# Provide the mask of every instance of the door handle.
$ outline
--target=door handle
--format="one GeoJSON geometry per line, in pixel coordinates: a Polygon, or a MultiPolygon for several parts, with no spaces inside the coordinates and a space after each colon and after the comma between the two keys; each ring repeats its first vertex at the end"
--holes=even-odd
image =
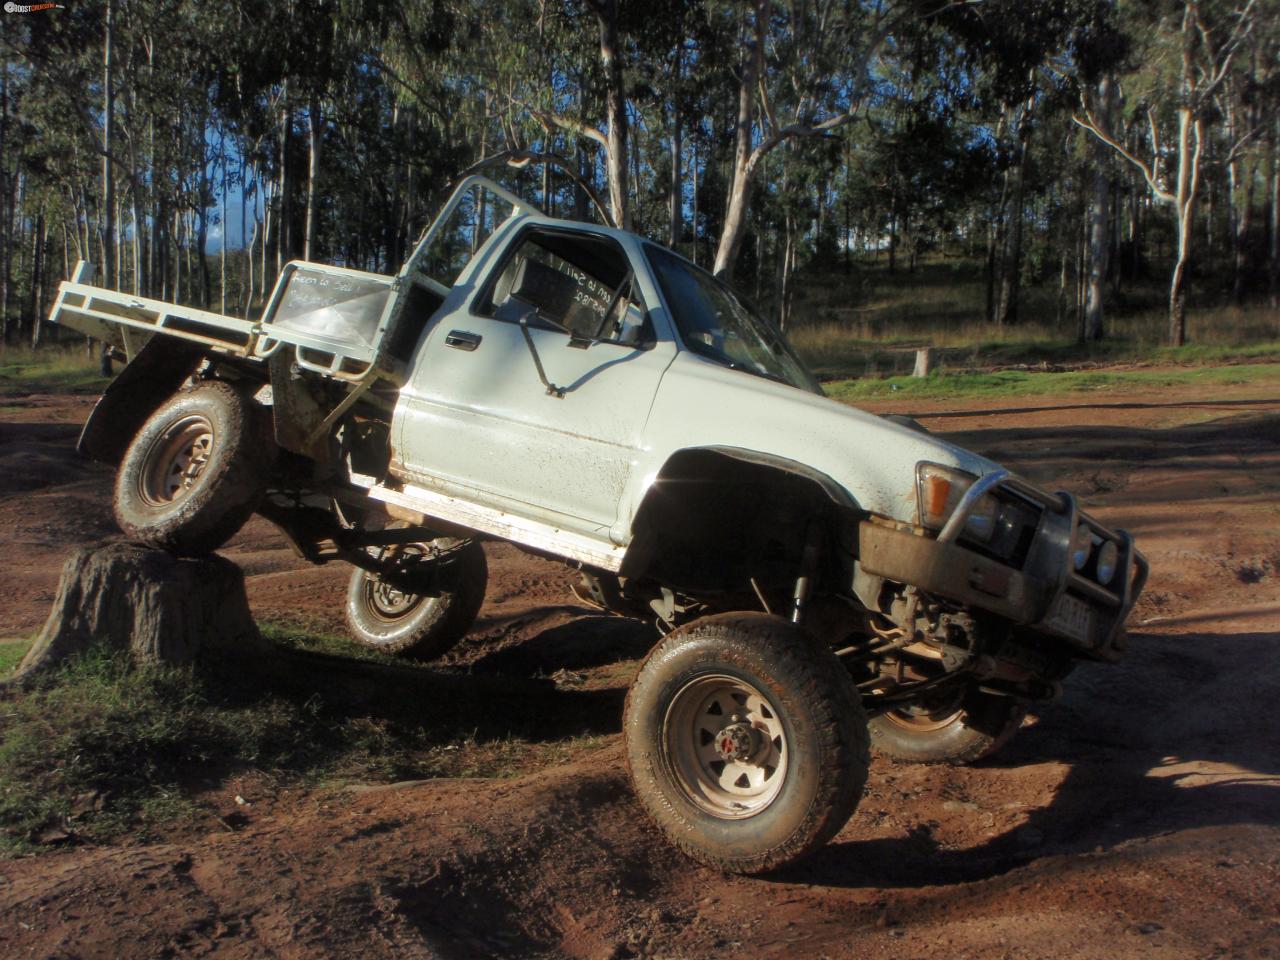
{"type": "Polygon", "coordinates": [[[446,346],[466,351],[474,351],[480,344],[482,340],[482,335],[460,330],[452,330],[446,335],[445,342],[446,346]]]}

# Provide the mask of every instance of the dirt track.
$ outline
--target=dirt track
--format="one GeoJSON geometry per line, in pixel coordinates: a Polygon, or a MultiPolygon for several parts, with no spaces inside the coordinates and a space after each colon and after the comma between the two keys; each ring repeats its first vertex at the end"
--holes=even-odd
{"type": "MultiPolygon", "coordinates": [[[[83,848],[0,864],[0,957],[217,957],[751,956],[1038,957],[1280,957],[1280,471],[1280,383],[1219,388],[1212,398],[1173,390],[1006,401],[875,405],[910,414],[1040,481],[1080,493],[1104,520],[1131,529],[1154,565],[1149,588],[1134,616],[1131,653],[1120,666],[1086,665],[1069,678],[1065,699],[1040,710],[996,760],[966,771],[875,763],[863,805],[835,843],[802,867],[769,878],[727,878],[690,864],[663,844],[629,795],[617,736],[559,766],[511,781],[444,780],[396,788],[308,794],[229,782],[209,802],[230,814],[237,791],[250,791],[234,833],[210,822],[159,843],[83,848]]],[[[76,461],[70,452],[87,401],[34,395],[0,405],[0,637],[31,633],[43,619],[68,546],[111,533],[108,473],[76,461]]],[[[604,712],[618,709],[629,672],[651,638],[646,629],[588,615],[567,593],[568,576],[552,565],[501,546],[492,550],[490,598],[474,633],[450,659],[480,674],[541,677],[563,667],[586,674],[604,712]]],[[[260,615],[336,629],[345,570],[302,568],[259,520],[227,551],[249,572],[251,601],[260,615]]],[[[617,712],[601,718],[602,730],[617,731],[617,712]]]]}

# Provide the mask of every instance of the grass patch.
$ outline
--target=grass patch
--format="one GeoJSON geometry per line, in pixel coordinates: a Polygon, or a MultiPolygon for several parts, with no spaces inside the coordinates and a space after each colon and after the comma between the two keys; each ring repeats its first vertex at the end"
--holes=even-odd
{"type": "Polygon", "coordinates": [[[410,659],[398,659],[361,644],[346,636],[320,632],[305,624],[277,621],[278,622],[259,622],[259,629],[266,638],[282,649],[397,666],[403,669],[422,669],[425,665],[410,659]]]}
{"type": "Polygon", "coordinates": [[[1194,307],[1188,312],[1188,346],[1176,349],[1165,347],[1167,327],[1162,276],[1126,286],[1122,297],[1109,297],[1104,341],[1078,343],[1072,310],[1059,321],[1056,276],[1024,284],[1018,323],[1002,327],[986,322],[986,293],[982,264],[972,259],[933,256],[922,261],[913,272],[888,273],[884,260],[854,259],[845,270],[840,264],[804,273],[799,280],[788,336],[808,365],[824,378],[879,377],[910,373],[915,347],[934,346],[940,364],[951,369],[984,370],[1043,363],[1072,366],[1148,361],[1198,364],[1280,359],[1280,312],[1266,307],[1194,307]]]}
{"type": "Polygon", "coordinates": [[[14,669],[25,655],[31,644],[30,640],[14,640],[10,641],[0,641],[0,677],[4,677],[14,669]]]}
{"type": "Polygon", "coordinates": [[[893,397],[936,398],[952,397],[1021,396],[1078,392],[1121,390],[1148,387],[1242,384],[1280,381],[1280,364],[1249,364],[1251,365],[1153,370],[1045,372],[1005,370],[987,373],[936,374],[926,378],[898,377],[839,381],[823,385],[828,396],[844,401],[893,397]]]}
{"type": "Polygon", "coordinates": [[[332,638],[306,636],[280,628],[268,628],[270,635],[292,634],[291,645],[250,664],[207,665],[201,669],[135,668],[123,659],[92,652],[43,679],[37,688],[0,703],[0,852],[17,853],[37,848],[42,833],[65,831],[80,839],[103,840],[129,831],[145,834],[157,825],[199,812],[191,797],[231,775],[259,772],[274,782],[310,784],[350,780],[393,780],[461,776],[506,777],[561,761],[597,744],[617,729],[622,697],[619,691],[564,691],[545,679],[484,677],[354,658],[332,638]]]}
{"type": "Polygon", "coordinates": [[[29,348],[0,347],[0,397],[24,395],[30,393],[62,393],[91,394],[100,393],[109,381],[100,375],[98,358],[86,355],[82,346],[66,347],[51,346],[34,350],[29,348]]]}

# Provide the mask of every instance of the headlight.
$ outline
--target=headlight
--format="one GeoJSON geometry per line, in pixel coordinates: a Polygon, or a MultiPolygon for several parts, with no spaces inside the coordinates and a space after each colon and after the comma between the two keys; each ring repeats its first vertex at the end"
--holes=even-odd
{"type": "MultiPolygon", "coordinates": [[[[921,525],[937,530],[942,529],[975,479],[972,475],[930,463],[921,463],[917,469],[919,512],[921,525]]],[[[965,533],[973,539],[984,542],[989,541],[996,531],[999,514],[999,502],[988,493],[981,497],[970,512],[965,525],[965,533]]]]}
{"type": "Polygon", "coordinates": [[[1071,557],[1073,568],[1077,572],[1081,570],[1087,565],[1093,546],[1093,534],[1086,524],[1082,523],[1077,526],[1072,539],[1071,557]]]}
{"type": "Polygon", "coordinates": [[[984,542],[989,541],[992,537],[996,529],[999,512],[999,504],[993,496],[987,494],[980,498],[966,520],[965,529],[969,535],[984,542]]]}
{"type": "Polygon", "coordinates": [[[1107,540],[1100,547],[1097,554],[1096,569],[1097,579],[1100,584],[1107,585],[1113,580],[1117,571],[1118,555],[1118,547],[1114,541],[1107,540]]]}

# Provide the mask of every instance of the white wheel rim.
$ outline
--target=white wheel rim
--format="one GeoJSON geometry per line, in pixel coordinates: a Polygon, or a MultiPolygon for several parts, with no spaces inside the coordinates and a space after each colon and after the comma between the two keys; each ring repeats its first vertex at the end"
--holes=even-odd
{"type": "Polygon", "coordinates": [[[672,699],[664,717],[661,745],[664,758],[682,792],[699,808],[721,819],[742,819],[759,814],[775,800],[785,780],[790,755],[779,711],[757,688],[738,678],[713,674],[688,681],[672,699]]]}
{"type": "Polygon", "coordinates": [[[168,506],[184,499],[194,490],[214,451],[215,436],[212,424],[204,416],[192,415],[176,420],[150,446],[138,476],[137,491],[143,501],[152,506],[168,506]]]}

